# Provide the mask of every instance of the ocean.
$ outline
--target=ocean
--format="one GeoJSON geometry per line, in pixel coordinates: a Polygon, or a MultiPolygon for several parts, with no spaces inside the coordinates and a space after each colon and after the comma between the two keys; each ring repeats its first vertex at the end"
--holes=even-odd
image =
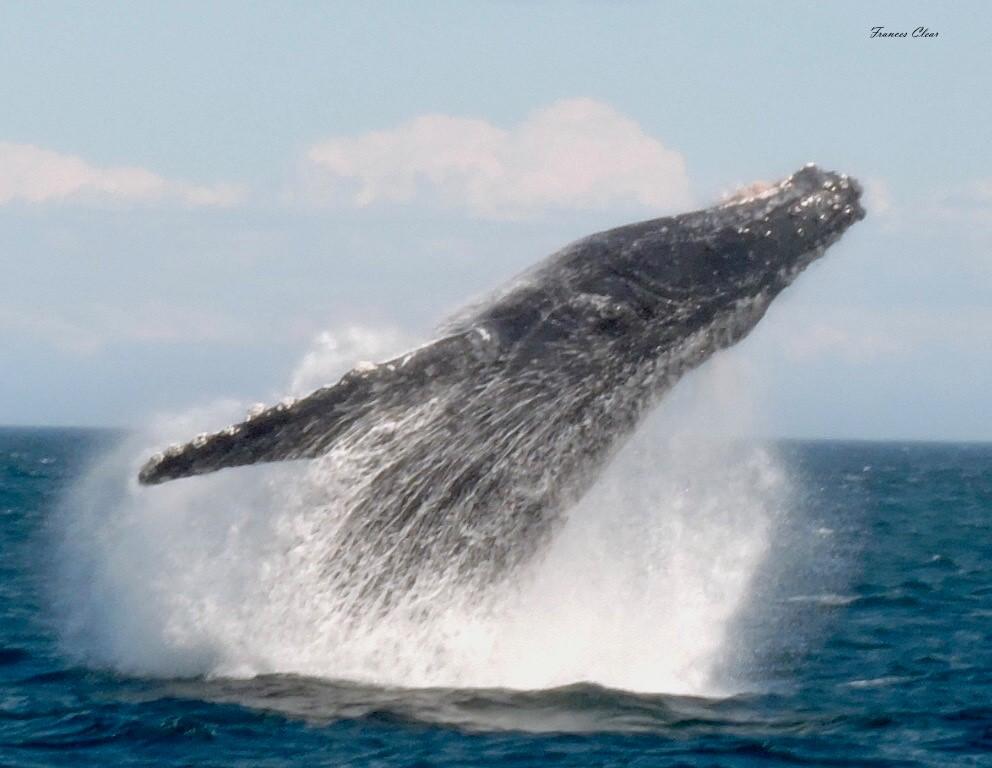
{"type": "MultiPolygon", "coordinates": [[[[319,573],[301,576],[307,553],[286,544],[314,532],[277,517],[279,476],[271,476],[265,503],[241,506],[214,492],[190,501],[190,484],[166,496],[106,497],[85,482],[128,437],[99,430],[0,429],[0,766],[215,766],[352,765],[397,766],[753,766],[757,765],[992,766],[992,445],[781,441],[710,456],[659,482],[650,461],[615,481],[613,502],[587,502],[510,608],[492,609],[484,621],[448,617],[445,631],[366,633],[361,645],[338,639],[320,604],[319,573]]],[[[251,468],[218,480],[230,499],[255,471],[251,468]]]]}

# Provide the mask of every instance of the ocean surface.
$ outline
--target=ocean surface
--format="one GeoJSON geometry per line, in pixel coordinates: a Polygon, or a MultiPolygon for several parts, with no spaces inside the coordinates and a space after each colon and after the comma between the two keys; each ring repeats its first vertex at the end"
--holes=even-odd
{"type": "MultiPolygon", "coordinates": [[[[613,596],[589,601],[595,622],[573,613],[554,614],[556,646],[541,633],[550,618],[530,611],[524,636],[555,651],[531,660],[525,641],[498,662],[479,657],[478,670],[437,672],[437,680],[553,680],[554,686],[428,686],[435,667],[423,664],[406,682],[402,652],[370,650],[387,683],[339,678],[320,645],[306,657],[288,633],[265,654],[251,640],[272,627],[252,628],[252,615],[265,613],[264,597],[242,595],[240,612],[210,591],[223,572],[250,573],[251,562],[223,562],[192,590],[185,580],[156,584],[162,565],[148,553],[167,552],[176,572],[197,580],[196,551],[210,531],[182,543],[144,520],[141,502],[129,508],[126,526],[101,529],[99,504],[83,532],[69,523],[83,499],[77,485],[97,460],[124,438],[110,431],[0,429],[0,766],[109,765],[283,766],[288,765],[463,766],[743,766],[766,765],[895,766],[992,766],[992,445],[782,442],[763,447],[791,489],[772,515],[738,486],[704,511],[709,520],[740,497],[732,540],[719,536],[719,526],[692,530],[699,495],[659,498],[659,524],[674,514],[680,521],[678,550],[644,566],[645,582],[614,578],[618,591],[603,593],[603,561],[588,561],[567,586],[579,606],[585,593],[613,596]],[[140,611],[150,597],[171,589],[184,595],[164,629],[140,611]],[[634,583],[648,583],[650,594],[629,597],[644,606],[666,589],[666,614],[638,608],[635,622],[620,609],[634,583]],[[175,640],[175,626],[211,628],[212,656],[175,640]],[[732,557],[735,540],[746,541],[758,527],[762,544],[732,557]],[[115,549],[117,538],[141,549],[131,560],[115,549]],[[89,552],[85,567],[65,567],[80,552],[89,552]],[[515,678],[510,667],[529,664],[535,668],[515,678]],[[226,621],[233,625],[232,639],[215,628],[226,621]],[[734,590],[721,583],[729,569],[734,571],[734,590]],[[678,656],[660,675],[656,661],[678,656]],[[264,657],[255,666],[232,663],[264,657]]],[[[721,483],[721,470],[710,468],[695,486],[721,483]]],[[[624,525],[624,505],[610,509],[609,525],[624,525]]],[[[146,513],[167,526],[168,509],[146,513]]],[[[764,488],[761,472],[741,475],[764,488]]]]}

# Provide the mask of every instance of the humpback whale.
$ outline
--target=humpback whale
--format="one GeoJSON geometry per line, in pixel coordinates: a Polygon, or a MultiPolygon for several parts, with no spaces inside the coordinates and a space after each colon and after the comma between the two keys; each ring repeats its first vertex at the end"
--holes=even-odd
{"type": "Polygon", "coordinates": [[[157,454],[140,469],[139,482],[153,484],[261,462],[317,458],[348,478],[345,508],[327,568],[363,590],[394,590],[415,584],[423,574],[454,570],[485,582],[533,554],[645,415],[684,374],[750,332],[777,295],[865,213],[860,204],[861,188],[853,178],[809,165],[774,185],[754,185],[707,209],[635,223],[588,236],[562,248],[493,295],[450,320],[435,340],[390,361],[356,367],[335,383],[294,402],[286,401],[235,425],[157,454]]]}

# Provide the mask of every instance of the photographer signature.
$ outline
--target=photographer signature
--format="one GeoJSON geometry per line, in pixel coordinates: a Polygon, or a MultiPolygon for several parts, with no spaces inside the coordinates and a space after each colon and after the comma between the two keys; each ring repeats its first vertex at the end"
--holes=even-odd
{"type": "Polygon", "coordinates": [[[915,28],[912,32],[900,31],[887,31],[884,26],[875,26],[871,28],[869,37],[874,38],[935,38],[939,36],[939,33],[935,31],[930,31],[928,27],[922,26],[915,28]]]}

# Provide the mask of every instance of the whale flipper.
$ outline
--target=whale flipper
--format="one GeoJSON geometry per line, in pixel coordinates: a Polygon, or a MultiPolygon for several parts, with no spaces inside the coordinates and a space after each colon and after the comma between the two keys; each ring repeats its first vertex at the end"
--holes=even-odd
{"type": "Polygon", "coordinates": [[[221,469],[267,462],[314,458],[326,454],[339,436],[374,408],[382,407],[383,402],[399,397],[430,397],[430,389],[440,389],[465,368],[474,367],[495,356],[491,336],[470,330],[436,340],[404,355],[379,365],[363,364],[346,373],[338,383],[317,390],[304,398],[280,403],[218,432],[201,435],[185,444],[172,447],[148,460],[139,472],[139,482],[148,485],[209,473],[221,469]]]}

